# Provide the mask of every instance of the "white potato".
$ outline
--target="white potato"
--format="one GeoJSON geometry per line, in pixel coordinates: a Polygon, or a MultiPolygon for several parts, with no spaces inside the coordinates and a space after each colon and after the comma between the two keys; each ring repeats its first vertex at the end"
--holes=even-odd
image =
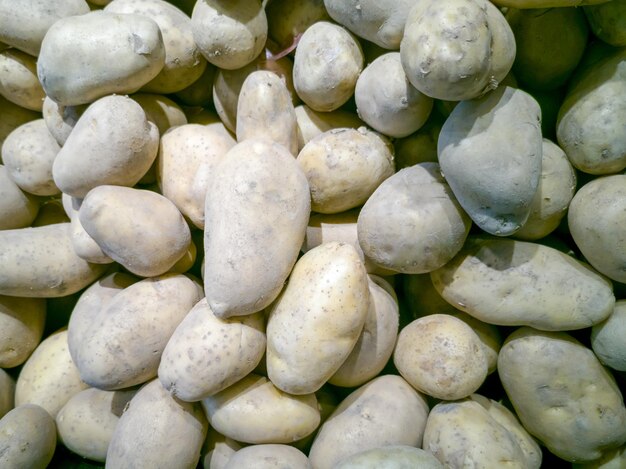
{"type": "Polygon", "coordinates": [[[35,111],[41,111],[43,107],[43,102],[45,94],[41,84],[37,78],[36,59],[26,53],[13,49],[0,50],[0,95],[12,102],[24,108],[35,111]]]}
{"type": "Polygon", "coordinates": [[[86,105],[70,106],[64,106],[57,103],[47,96],[44,99],[42,112],[44,121],[50,133],[61,147],[64,144],[82,114],[87,107],[86,105]]]}
{"type": "Polygon", "coordinates": [[[9,230],[21,228],[29,226],[36,217],[39,210],[39,202],[36,197],[21,190],[19,186],[10,178],[10,170],[5,166],[0,164],[0,230],[9,230]]]}
{"type": "Polygon", "coordinates": [[[253,467],[256,469],[273,469],[278,467],[282,467],[292,469],[312,469],[312,466],[305,454],[292,446],[277,444],[267,444],[263,445],[255,445],[240,449],[229,459],[223,469],[241,469],[247,467],[253,467]]]}

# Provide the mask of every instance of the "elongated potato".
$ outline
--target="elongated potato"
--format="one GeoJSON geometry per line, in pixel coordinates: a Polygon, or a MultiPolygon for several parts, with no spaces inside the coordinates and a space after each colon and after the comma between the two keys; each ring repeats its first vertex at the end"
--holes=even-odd
{"type": "Polygon", "coordinates": [[[237,469],[247,467],[253,467],[256,469],[272,469],[278,467],[283,467],[291,469],[313,469],[306,455],[299,450],[291,446],[276,444],[266,444],[264,445],[254,445],[241,449],[231,456],[224,468],[225,469],[237,469]]]}
{"type": "Polygon", "coordinates": [[[43,107],[43,101],[45,97],[45,93],[40,82],[37,78],[37,67],[35,58],[23,52],[13,49],[0,50],[0,95],[12,102],[24,108],[35,111],[41,111],[43,107]]]}
{"type": "Polygon", "coordinates": [[[17,184],[10,178],[10,170],[5,166],[0,164],[0,230],[9,230],[28,227],[38,214],[39,208],[39,203],[36,197],[21,190],[17,184]]]}
{"type": "Polygon", "coordinates": [[[36,298],[24,298],[4,296],[0,296],[0,368],[10,368],[23,364],[39,343],[42,337],[46,315],[46,303],[44,299],[36,298]]]}

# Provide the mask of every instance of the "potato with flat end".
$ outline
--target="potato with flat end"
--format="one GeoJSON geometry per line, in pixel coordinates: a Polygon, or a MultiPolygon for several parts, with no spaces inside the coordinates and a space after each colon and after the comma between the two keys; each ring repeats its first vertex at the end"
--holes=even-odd
{"type": "Polygon", "coordinates": [[[614,311],[606,320],[592,327],[591,336],[591,346],[595,354],[603,364],[619,371],[626,371],[626,345],[623,340],[626,333],[626,300],[621,300],[616,302],[614,311]]]}
{"type": "Polygon", "coordinates": [[[10,178],[10,170],[4,165],[0,164],[0,230],[10,230],[28,227],[36,217],[40,208],[39,200],[33,195],[25,192],[10,178]]]}
{"type": "Polygon", "coordinates": [[[41,298],[25,298],[5,296],[0,296],[0,368],[11,368],[24,363],[31,353],[38,345],[42,338],[46,316],[46,301],[41,298]]]}
{"type": "Polygon", "coordinates": [[[305,453],[291,446],[279,444],[264,444],[262,445],[255,445],[240,449],[229,459],[223,469],[238,469],[246,467],[253,467],[256,469],[273,469],[279,467],[283,467],[291,469],[313,469],[305,453]]]}
{"type": "Polygon", "coordinates": [[[14,406],[15,381],[5,370],[0,368],[0,419],[10,411],[14,406]]]}
{"type": "Polygon", "coordinates": [[[45,93],[37,77],[37,69],[36,58],[18,50],[10,48],[5,50],[0,51],[0,94],[9,101],[29,110],[38,111],[42,111],[45,93]]]}
{"type": "Polygon", "coordinates": [[[620,47],[626,46],[626,1],[622,0],[614,0],[596,5],[590,5],[583,8],[592,31],[599,38],[603,41],[613,46],[620,47]]]}
{"type": "Polygon", "coordinates": [[[370,449],[360,452],[341,460],[335,469],[407,469],[417,467],[421,469],[442,469],[443,467],[439,461],[429,452],[412,446],[404,445],[392,445],[370,449]]]}

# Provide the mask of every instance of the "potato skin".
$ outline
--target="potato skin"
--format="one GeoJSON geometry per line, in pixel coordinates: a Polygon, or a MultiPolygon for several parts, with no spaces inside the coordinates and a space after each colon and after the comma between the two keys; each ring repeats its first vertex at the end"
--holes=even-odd
{"type": "Polygon", "coordinates": [[[10,170],[5,166],[0,163],[0,230],[10,230],[27,227],[31,224],[38,214],[39,208],[39,202],[36,197],[21,190],[17,184],[10,178],[10,170]]]}
{"type": "Polygon", "coordinates": [[[0,369],[0,420],[7,413],[14,408],[14,403],[15,381],[4,369],[0,369]]]}
{"type": "Polygon", "coordinates": [[[318,135],[332,129],[341,128],[350,128],[357,129],[365,124],[357,115],[343,109],[327,112],[319,112],[314,110],[303,104],[299,104],[295,109],[297,121],[298,147],[298,151],[302,150],[305,144],[318,135]]]}
{"type": "Polygon", "coordinates": [[[522,9],[535,8],[554,8],[565,7],[598,4],[605,3],[610,0],[494,0],[493,3],[500,7],[510,7],[522,9]]]}
{"type": "Polygon", "coordinates": [[[413,467],[418,467],[422,469],[443,469],[441,463],[429,452],[421,449],[406,445],[393,445],[370,449],[355,454],[341,460],[335,469],[397,469],[413,467]]]}
{"type": "Polygon", "coordinates": [[[624,0],[614,0],[597,5],[593,5],[584,7],[584,11],[592,31],[599,38],[604,42],[616,47],[621,47],[626,46],[626,21],[625,23],[626,3],[624,0]]]}
{"type": "Polygon", "coordinates": [[[9,101],[29,110],[41,112],[45,93],[40,82],[37,78],[37,66],[35,58],[21,51],[9,48],[0,52],[0,94],[9,101]]]}
{"type": "Polygon", "coordinates": [[[291,446],[278,444],[265,444],[263,445],[255,445],[240,449],[234,454],[233,454],[224,467],[224,469],[237,469],[247,467],[253,467],[256,469],[273,469],[277,467],[282,467],[292,469],[313,469],[306,455],[297,449],[291,446]]]}
{"type": "Polygon", "coordinates": [[[622,339],[623,339],[626,329],[626,300],[621,300],[616,302],[614,311],[606,320],[592,327],[591,336],[591,346],[598,359],[605,365],[619,371],[626,371],[626,348],[622,339]]]}
{"type": "Polygon", "coordinates": [[[0,368],[12,368],[25,362],[28,357],[37,346],[42,338],[46,316],[46,300],[39,298],[23,298],[7,296],[0,296],[0,368]]]}

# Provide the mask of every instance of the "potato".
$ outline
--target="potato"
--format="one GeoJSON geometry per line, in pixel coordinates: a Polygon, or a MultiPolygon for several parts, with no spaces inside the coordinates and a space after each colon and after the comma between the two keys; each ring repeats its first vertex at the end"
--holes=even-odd
{"type": "Polygon", "coordinates": [[[69,399],[74,395],[89,386],[81,380],[79,372],[70,355],[68,348],[68,330],[61,330],[54,333],[41,342],[23,366],[16,382],[15,397],[15,406],[26,404],[35,404],[43,408],[54,418],[69,399]]]}
{"type": "Polygon", "coordinates": [[[39,202],[36,197],[21,190],[19,186],[10,178],[10,170],[5,166],[0,164],[0,230],[11,230],[26,227],[30,225],[37,215],[39,210],[39,202]]]}
{"type": "Polygon", "coordinates": [[[101,185],[90,191],[83,201],[78,214],[81,223],[86,231],[102,249],[104,253],[136,275],[148,277],[161,275],[169,270],[186,252],[191,241],[190,231],[181,214],[172,202],[160,195],[150,191],[110,185],[101,185]]]}
{"type": "Polygon", "coordinates": [[[0,368],[12,368],[25,362],[28,357],[41,341],[46,317],[46,303],[44,299],[36,298],[24,298],[5,296],[0,296],[0,368]]]}
{"type": "Polygon", "coordinates": [[[575,171],[562,149],[549,140],[544,138],[542,146],[542,164],[541,175],[536,193],[531,204],[531,210],[528,218],[524,225],[513,235],[517,238],[525,240],[536,240],[546,236],[556,229],[565,215],[576,190],[576,184],[577,180],[575,171]]]}
{"type": "Polygon", "coordinates": [[[236,144],[235,140],[220,122],[206,125],[194,124],[182,125],[167,132],[161,137],[157,165],[157,180],[161,189],[161,193],[176,205],[183,215],[189,219],[196,227],[203,229],[205,220],[204,213],[209,179],[218,163],[222,161],[229,150],[236,144]]]}
{"type": "Polygon", "coordinates": [[[475,98],[488,91],[497,88],[512,66],[515,56],[515,42],[513,34],[505,19],[498,9],[486,0],[451,0],[442,5],[435,1],[416,2],[408,14],[400,49],[402,65],[411,84],[425,95],[442,100],[457,101],[475,98]]]}
{"type": "Polygon", "coordinates": [[[558,142],[576,168],[589,174],[608,174],[620,172],[626,167],[626,137],[623,132],[623,123],[626,119],[626,49],[617,49],[614,53],[577,73],[571,82],[567,94],[559,111],[556,130],[558,142]]]}
{"type": "Polygon", "coordinates": [[[296,2],[289,0],[274,0],[267,2],[266,11],[268,22],[268,34],[275,41],[279,47],[290,47],[299,35],[300,35],[313,24],[319,21],[329,21],[330,19],[323,0],[303,0],[296,2]]]}
{"type": "Polygon", "coordinates": [[[88,263],[76,255],[71,244],[70,231],[70,223],[59,223],[59,224],[30,228],[0,231],[0,264],[3,268],[0,272],[0,295],[42,298],[50,298],[70,295],[84,288],[103,274],[106,267],[88,263]]]}
{"type": "Polygon", "coordinates": [[[268,26],[264,6],[260,0],[238,0],[227,2],[216,0],[202,0],[196,2],[191,18],[191,26],[195,42],[203,55],[209,62],[222,69],[231,70],[241,68],[253,61],[263,50],[267,37],[268,26]]]}
{"type": "Polygon", "coordinates": [[[602,451],[618,446],[626,442],[626,410],[622,397],[613,377],[600,363],[593,352],[564,332],[544,332],[525,327],[517,330],[507,338],[500,352],[498,363],[498,372],[505,390],[520,420],[528,432],[537,438],[553,453],[566,461],[577,462],[591,461],[602,456],[602,451]]]}
{"type": "Polygon", "coordinates": [[[183,89],[175,93],[175,96],[179,102],[187,106],[200,106],[206,108],[213,108],[213,99],[212,92],[213,82],[218,69],[212,64],[207,64],[204,71],[201,76],[192,83],[183,89]]]}
{"type": "Polygon", "coordinates": [[[208,304],[216,316],[222,318],[253,313],[265,308],[277,297],[295,262],[303,240],[310,211],[309,189],[305,176],[292,155],[281,145],[259,139],[249,139],[234,146],[224,157],[223,162],[214,168],[208,182],[210,189],[206,195],[204,247],[205,260],[204,283],[208,304]],[[264,217],[257,217],[262,212],[264,217]]]}
{"type": "Polygon", "coordinates": [[[439,461],[430,453],[421,449],[406,445],[393,445],[369,449],[352,455],[342,460],[334,467],[337,469],[397,469],[417,467],[424,469],[442,469],[443,467],[439,461]]]}
{"type": "Polygon", "coordinates": [[[377,265],[397,272],[408,273],[425,273],[441,267],[454,257],[462,247],[471,227],[471,220],[460,206],[450,188],[441,175],[438,163],[422,163],[400,171],[381,183],[362,208],[357,222],[359,243],[365,255],[377,265]]]}
{"type": "Polygon", "coordinates": [[[441,402],[432,409],[428,417],[424,434],[424,449],[432,453],[445,467],[458,468],[471,466],[478,467],[501,467],[504,462],[510,467],[537,468],[541,467],[542,457],[541,449],[507,408],[493,400],[475,394],[458,402],[441,402]]]}
{"type": "Polygon", "coordinates": [[[344,128],[350,128],[357,129],[364,125],[363,121],[355,114],[342,109],[328,112],[320,112],[316,111],[303,104],[296,106],[295,110],[297,122],[298,146],[298,152],[313,138],[331,129],[344,128]]]}
{"type": "Polygon", "coordinates": [[[600,361],[605,365],[619,371],[626,371],[626,346],[624,343],[623,338],[626,331],[626,300],[621,300],[616,302],[614,312],[604,321],[592,327],[591,335],[591,345],[594,352],[600,361]]]}
{"type": "Polygon", "coordinates": [[[509,87],[502,87],[479,99],[463,102],[456,106],[442,127],[438,142],[438,157],[442,172],[461,206],[480,228],[490,234],[505,236],[515,233],[528,219],[541,174],[542,142],[540,123],[540,108],[536,101],[526,92],[509,87]]]}
{"type": "Polygon", "coordinates": [[[43,88],[37,78],[36,59],[26,53],[13,49],[7,49],[0,52],[0,95],[12,102],[24,108],[35,111],[42,111],[43,102],[45,95],[43,88]]]}
{"type": "Polygon", "coordinates": [[[169,128],[187,124],[187,118],[182,108],[173,101],[165,96],[143,92],[134,94],[129,97],[140,105],[145,112],[147,120],[155,124],[158,129],[160,135],[163,135],[169,128]]]}
{"type": "Polygon", "coordinates": [[[572,469],[621,469],[626,462],[626,445],[621,446],[621,447],[604,452],[601,458],[600,458],[588,463],[572,464],[572,469]]]}
{"type": "Polygon", "coordinates": [[[104,301],[99,309],[90,313],[91,319],[89,324],[82,320],[82,333],[79,337],[73,330],[71,347],[72,357],[80,373],[81,379],[91,386],[106,390],[117,390],[145,382],[156,376],[161,356],[166,345],[176,328],[191,309],[202,298],[202,291],[196,280],[180,274],[167,274],[159,277],[144,279],[127,287],[111,298],[104,301]]]}
{"type": "Polygon", "coordinates": [[[267,327],[267,349],[266,356],[268,376],[277,387],[292,394],[305,394],[317,391],[340,367],[350,354],[358,340],[367,318],[370,298],[366,273],[356,251],[351,245],[329,241],[311,250],[299,259],[294,268],[286,288],[270,309],[267,327]]]}
{"type": "Polygon", "coordinates": [[[224,436],[209,426],[206,438],[201,451],[201,463],[203,468],[218,469],[223,469],[230,458],[235,452],[242,448],[240,444],[230,438],[224,436]]]}
{"type": "Polygon", "coordinates": [[[326,21],[320,21],[310,26],[303,34],[295,53],[293,72],[294,85],[299,97],[313,110],[326,112],[335,110],[347,102],[354,92],[357,79],[363,68],[364,62],[362,50],[357,40],[346,30],[342,27],[326,21]]]}
{"type": "Polygon", "coordinates": [[[297,396],[283,392],[265,377],[251,373],[236,383],[212,396],[203,399],[202,404],[211,426],[220,433],[239,442],[258,444],[273,443],[291,443],[312,433],[320,424],[320,415],[315,394],[311,393],[297,396]]]}
{"type": "Polygon", "coordinates": [[[567,7],[572,6],[577,7],[583,5],[598,4],[607,2],[609,0],[494,0],[493,3],[501,7],[510,7],[522,9],[533,8],[538,8],[567,7]]]}
{"type": "Polygon", "coordinates": [[[94,461],[105,462],[108,447],[115,428],[127,404],[138,390],[105,391],[94,388],[88,388],[74,395],[63,407],[56,416],[56,420],[59,442],[74,453],[94,461]]]}
{"type": "MultiPolygon", "coordinates": [[[[87,233],[82,225],[78,213],[83,200],[72,198],[72,203],[75,207],[71,213],[70,219],[71,225],[71,231],[70,235],[73,249],[77,255],[88,262],[98,264],[109,264],[114,262],[113,259],[103,252],[102,249],[94,239],[87,233]]],[[[64,194],[63,197],[71,197],[64,194]]]]}
{"type": "Polygon", "coordinates": [[[155,379],[141,388],[130,401],[128,408],[121,416],[111,438],[106,457],[106,468],[123,468],[144,467],[170,469],[181,468],[194,469],[199,461],[201,447],[206,435],[208,426],[199,404],[180,402],[170,395],[161,385],[159,381],[155,379]]]}
{"type": "Polygon", "coordinates": [[[42,469],[46,468],[52,459],[56,446],[56,433],[54,421],[46,411],[38,405],[30,404],[25,404],[14,409],[5,415],[0,421],[0,443],[2,447],[0,454],[0,466],[10,468],[22,468],[42,469]]]}
{"type": "Polygon", "coordinates": [[[311,210],[321,213],[338,213],[362,205],[381,183],[394,173],[394,166],[392,148],[388,141],[380,135],[361,126],[358,130],[346,128],[330,130],[311,139],[298,154],[297,160],[307,177],[311,192],[311,210]]]}
{"type": "Polygon", "coordinates": [[[202,299],[195,305],[178,326],[168,341],[162,355],[158,371],[158,375],[162,384],[173,396],[185,401],[197,401],[221,391],[238,381],[253,371],[263,357],[266,343],[265,332],[265,319],[263,311],[245,316],[226,319],[217,319],[206,303],[206,299],[202,299]]]}
{"type": "Polygon", "coordinates": [[[0,368],[0,419],[10,411],[14,408],[15,380],[4,370],[0,368]]]}
{"type": "Polygon", "coordinates": [[[49,132],[60,146],[64,145],[72,130],[87,107],[87,105],[69,106],[62,106],[46,96],[44,100],[42,109],[43,117],[49,132]]]}
{"type": "Polygon", "coordinates": [[[383,369],[392,355],[398,333],[399,315],[398,303],[394,290],[384,279],[374,276],[368,276],[368,284],[370,300],[367,317],[360,336],[350,354],[329,380],[331,384],[338,386],[353,387],[359,386],[377,376],[383,369]]]}
{"type": "Polygon", "coordinates": [[[611,283],[585,264],[553,248],[533,243],[486,237],[470,237],[461,251],[454,259],[443,267],[431,273],[434,286],[447,302],[480,320],[491,324],[517,326],[527,325],[544,330],[571,330],[589,327],[602,321],[613,311],[615,298],[612,291],[611,283]]]}
{"type": "Polygon", "coordinates": [[[624,0],[616,0],[596,5],[587,6],[583,8],[592,31],[599,38],[606,43],[618,47],[626,46],[626,21],[625,23],[626,3],[624,0]]]}
{"type": "Polygon", "coordinates": [[[60,199],[51,198],[42,202],[36,218],[32,221],[31,227],[35,227],[60,223],[65,223],[70,222],[70,220],[65,213],[60,199]]]}
{"type": "Polygon", "coordinates": [[[331,415],[322,425],[310,451],[309,458],[315,469],[333,469],[340,461],[362,451],[383,446],[402,445],[417,447],[421,446],[423,433],[428,412],[428,406],[423,396],[418,393],[401,377],[394,375],[384,375],[378,377],[357,389],[344,399],[331,415]]]}
{"type": "Polygon", "coordinates": [[[274,73],[270,71],[254,71],[245,79],[240,92],[237,108],[236,134],[239,142],[252,138],[263,138],[282,145],[296,157],[298,153],[296,116],[289,92],[284,81],[274,73]]]}
{"type": "Polygon", "coordinates": [[[2,0],[0,4],[0,41],[19,49],[33,56],[38,56],[41,43],[48,29],[58,20],[65,17],[84,14],[89,12],[89,6],[85,0],[50,1],[40,0],[22,0],[18,3],[8,0],[2,0]]]}
{"type": "Polygon", "coordinates": [[[148,170],[157,156],[159,135],[157,127],[147,120],[145,112],[137,103],[128,97],[114,95],[102,98],[89,106],[81,116],[57,156],[52,167],[54,181],[64,193],[83,199],[89,191],[97,186],[109,184],[124,186],[134,186],[148,170]]]}
{"type": "Polygon", "coordinates": [[[3,109],[0,113],[0,145],[13,130],[23,124],[41,117],[41,115],[37,112],[26,109],[18,105],[13,103],[5,98],[0,93],[0,109],[3,109]]]}
{"type": "Polygon", "coordinates": [[[85,104],[107,95],[115,93],[122,94],[135,92],[158,74],[164,66],[165,54],[162,35],[156,22],[146,16],[126,14],[121,15],[99,11],[94,11],[87,14],[60,19],[51,26],[43,40],[37,66],[37,73],[46,95],[61,105],[72,105],[85,104]]]}
{"type": "Polygon", "coordinates": [[[224,468],[227,469],[238,469],[246,467],[253,467],[256,469],[271,469],[281,467],[292,469],[313,469],[306,455],[297,449],[288,445],[274,444],[266,444],[264,445],[256,445],[240,449],[230,458],[224,468]]]}

